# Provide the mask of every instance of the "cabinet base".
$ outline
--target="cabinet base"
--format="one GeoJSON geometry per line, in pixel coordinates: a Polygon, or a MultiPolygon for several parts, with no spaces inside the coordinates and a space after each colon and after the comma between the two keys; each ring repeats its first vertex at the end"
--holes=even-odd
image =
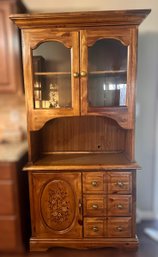
{"type": "Polygon", "coordinates": [[[31,238],[30,241],[30,251],[46,251],[51,248],[56,247],[61,247],[77,249],[81,249],[100,248],[107,247],[120,248],[137,249],[139,244],[139,242],[137,236],[134,238],[126,238],[104,239],[74,239],[76,240],[68,239],[39,239],[31,238]]]}

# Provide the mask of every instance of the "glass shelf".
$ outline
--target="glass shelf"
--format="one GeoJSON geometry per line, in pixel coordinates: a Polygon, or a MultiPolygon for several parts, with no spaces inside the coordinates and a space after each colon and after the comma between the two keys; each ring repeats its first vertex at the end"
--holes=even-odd
{"type": "Polygon", "coordinates": [[[55,76],[60,75],[58,76],[63,75],[71,75],[71,73],[69,72],[35,72],[34,75],[39,76],[55,76]]]}
{"type": "Polygon", "coordinates": [[[89,73],[87,74],[91,75],[95,75],[110,74],[116,74],[127,73],[127,70],[105,70],[101,71],[97,70],[99,71],[89,71],[89,73]]]}

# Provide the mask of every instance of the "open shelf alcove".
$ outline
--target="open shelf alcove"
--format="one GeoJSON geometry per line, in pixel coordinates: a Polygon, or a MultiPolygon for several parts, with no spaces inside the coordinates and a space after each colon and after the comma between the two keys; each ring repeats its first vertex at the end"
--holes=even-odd
{"type": "Polygon", "coordinates": [[[134,160],[132,143],[131,145],[127,142],[133,138],[133,130],[128,130],[119,126],[117,122],[110,118],[95,116],[76,116],[74,117],[57,118],[49,121],[39,130],[37,131],[30,132],[31,149],[33,149],[30,158],[30,164],[24,169],[44,169],[44,166],[51,170],[64,169],[68,167],[74,169],[83,168],[107,169],[120,168],[124,167],[125,169],[130,168],[136,169],[138,166],[134,160]]]}

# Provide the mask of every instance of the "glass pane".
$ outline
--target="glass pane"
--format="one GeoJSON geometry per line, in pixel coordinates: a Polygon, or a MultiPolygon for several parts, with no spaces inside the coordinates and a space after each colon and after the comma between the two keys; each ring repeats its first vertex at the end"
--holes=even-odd
{"type": "Polygon", "coordinates": [[[71,108],[72,103],[71,100],[71,62],[70,49],[67,48],[62,44],[58,42],[46,42],[39,45],[33,52],[33,60],[34,82],[34,108],[71,108]]]}
{"type": "Polygon", "coordinates": [[[116,106],[126,106],[126,99],[127,77],[127,47],[123,45],[120,41],[112,39],[103,39],[98,41],[92,46],[88,48],[88,94],[89,106],[93,107],[116,106]]]}

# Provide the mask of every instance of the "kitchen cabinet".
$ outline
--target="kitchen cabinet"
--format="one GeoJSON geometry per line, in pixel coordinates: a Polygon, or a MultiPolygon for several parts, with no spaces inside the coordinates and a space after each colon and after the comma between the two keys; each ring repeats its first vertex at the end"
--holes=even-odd
{"type": "Polygon", "coordinates": [[[21,65],[20,44],[20,37],[18,30],[13,23],[9,20],[9,16],[13,13],[27,12],[25,7],[20,0],[0,0],[0,36],[1,40],[0,49],[0,57],[2,65],[1,64],[0,71],[0,92],[3,93],[21,93],[23,92],[22,69],[21,65]]]}

